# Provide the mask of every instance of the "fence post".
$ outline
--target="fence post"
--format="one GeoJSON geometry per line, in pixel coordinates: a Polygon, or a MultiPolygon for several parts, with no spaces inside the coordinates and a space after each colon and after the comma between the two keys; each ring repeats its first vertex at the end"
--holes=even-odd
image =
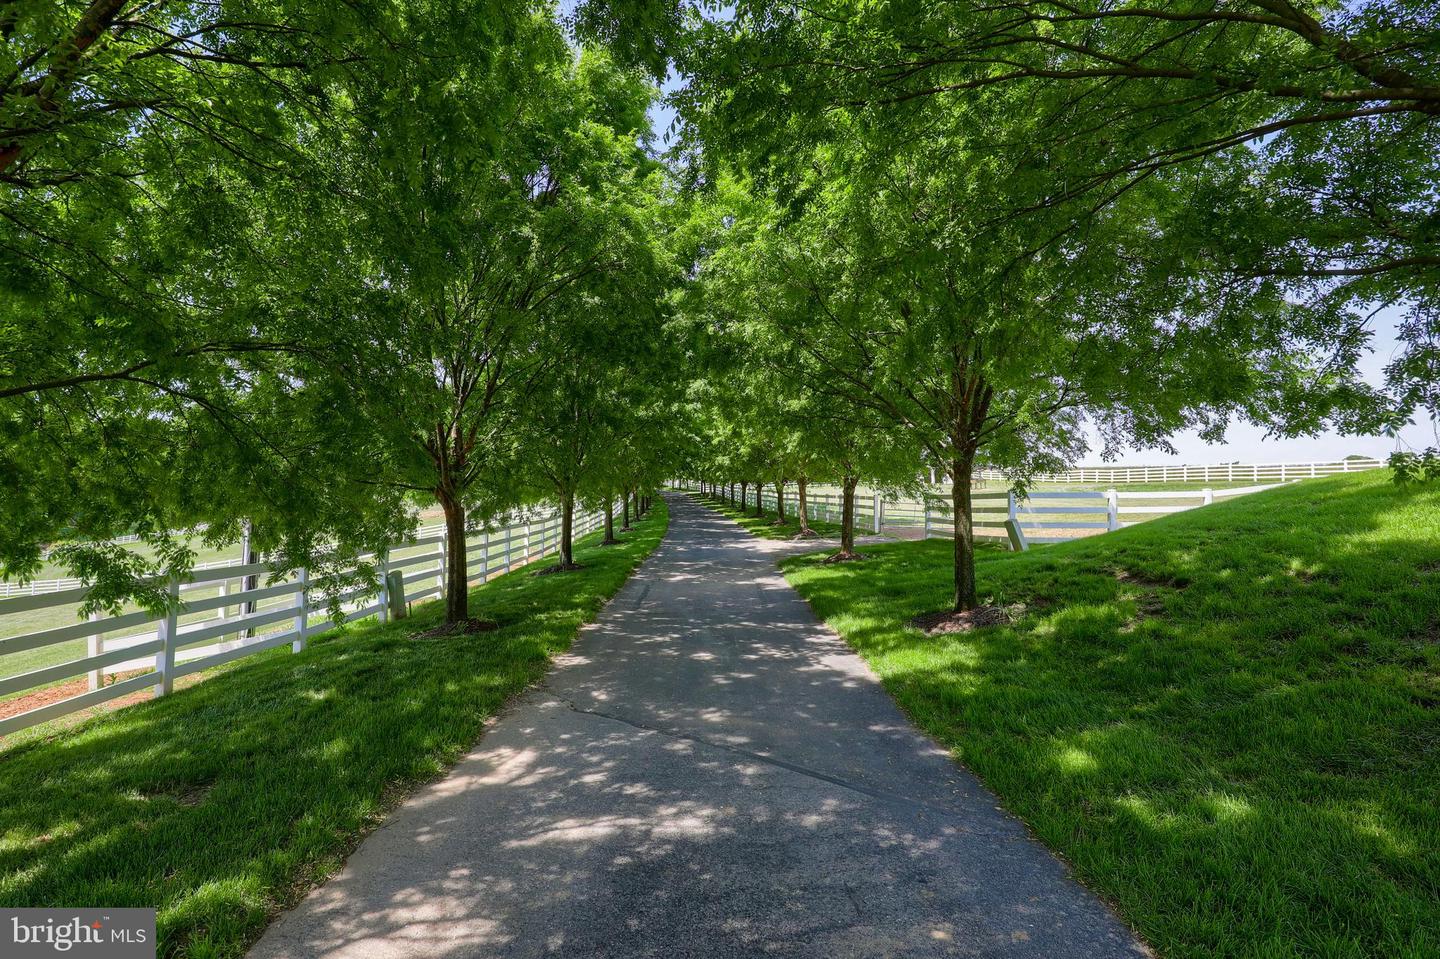
{"type": "Polygon", "coordinates": [[[295,633],[295,638],[292,642],[292,652],[298,653],[304,650],[307,644],[308,616],[308,570],[302,566],[297,572],[297,580],[299,587],[296,593],[296,611],[293,622],[293,629],[295,633]]]}
{"type": "Polygon", "coordinates": [[[1118,491],[1112,488],[1107,491],[1107,531],[1113,531],[1120,528],[1118,516],[1118,491]]]}
{"type": "Polygon", "coordinates": [[[179,584],[178,577],[171,575],[167,583],[167,608],[164,619],[157,626],[157,637],[162,643],[161,649],[156,653],[155,670],[161,677],[154,694],[157,698],[173,692],[176,647],[178,628],[178,604],[179,584]]]}
{"type": "Polygon", "coordinates": [[[1208,487],[1202,490],[1203,500],[1203,505],[1210,505],[1214,502],[1213,490],[1208,487]]]}
{"type": "Polygon", "coordinates": [[[1018,522],[1017,500],[1013,490],[1007,492],[1007,520],[1014,522],[1018,522]]]}
{"type": "MultiPolygon", "coordinates": [[[[97,632],[87,638],[87,655],[94,657],[104,653],[104,639],[102,633],[97,632]]],[[[103,684],[103,666],[94,668],[89,674],[88,685],[89,690],[99,689],[103,684]]],[[[92,622],[99,621],[101,613],[97,611],[91,613],[88,618],[92,622]]]]}
{"type": "Polygon", "coordinates": [[[873,493],[873,525],[874,533],[879,535],[882,531],[883,523],[882,517],[883,513],[883,502],[879,492],[873,493]]]}
{"type": "Polygon", "coordinates": [[[930,538],[931,525],[930,516],[930,504],[928,492],[922,492],[921,497],[923,517],[924,531],[923,538],[927,540],[930,538]]]}
{"type": "Polygon", "coordinates": [[[1028,542],[1017,520],[1007,519],[1004,523],[1011,551],[1017,552],[1028,550],[1028,542]]]}
{"type": "Polygon", "coordinates": [[[387,573],[386,580],[387,584],[386,597],[390,608],[389,613],[391,618],[398,620],[406,618],[408,612],[404,590],[404,575],[402,570],[397,569],[387,573]]]}
{"type": "Polygon", "coordinates": [[[377,618],[380,624],[388,623],[389,616],[389,592],[388,569],[388,551],[382,550],[378,557],[379,602],[380,608],[377,618]]]}

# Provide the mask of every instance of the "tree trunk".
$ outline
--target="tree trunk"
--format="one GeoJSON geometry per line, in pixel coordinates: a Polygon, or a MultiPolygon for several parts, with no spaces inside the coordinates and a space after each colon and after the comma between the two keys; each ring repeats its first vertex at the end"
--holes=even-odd
{"type": "Polygon", "coordinates": [[[854,556],[854,538],[855,492],[859,477],[846,475],[842,479],[842,523],[840,553],[841,557],[848,558],[854,556]]]}
{"type": "Polygon", "coordinates": [[[776,481],[775,485],[777,496],[776,519],[773,525],[785,525],[784,499],[783,497],[784,489],[784,479],[776,481]]]}
{"type": "Polygon", "coordinates": [[[573,525],[575,498],[574,492],[566,493],[562,509],[561,548],[561,566],[568,567],[573,565],[573,525]]]}
{"type": "Polygon", "coordinates": [[[952,515],[954,542],[954,610],[958,612],[975,609],[978,605],[974,555],[971,489],[973,458],[969,456],[957,455],[952,462],[952,515]]]}
{"type": "Polygon", "coordinates": [[[755,486],[757,493],[756,500],[755,515],[757,518],[764,516],[763,499],[763,486],[762,482],[757,480],[755,486]]]}
{"type": "Polygon", "coordinates": [[[748,502],[748,481],[743,481],[740,485],[741,492],[740,495],[740,511],[743,516],[747,508],[748,502]]]}
{"type": "Polygon", "coordinates": [[[807,492],[808,480],[803,477],[797,480],[798,497],[797,514],[800,535],[805,535],[813,532],[809,525],[808,518],[807,492]]]}
{"type": "Polygon", "coordinates": [[[607,495],[604,506],[604,536],[601,545],[612,545],[618,542],[615,536],[613,499],[607,495]]]}
{"type": "Polygon", "coordinates": [[[450,624],[461,622],[469,618],[465,515],[463,504],[452,493],[444,492],[438,495],[445,516],[446,545],[445,623],[450,624]]]}
{"type": "Polygon", "coordinates": [[[630,497],[629,491],[627,490],[622,492],[623,516],[622,532],[626,532],[632,530],[631,520],[630,497]]]}

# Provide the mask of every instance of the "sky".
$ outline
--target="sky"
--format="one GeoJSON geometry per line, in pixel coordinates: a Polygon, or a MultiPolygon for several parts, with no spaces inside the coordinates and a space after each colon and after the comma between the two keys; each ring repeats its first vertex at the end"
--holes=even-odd
{"type": "MultiPolygon", "coordinates": [[[[1228,462],[1269,463],[1337,460],[1352,454],[1383,459],[1398,449],[1421,449],[1440,445],[1435,426],[1417,409],[1413,422],[1396,437],[1376,436],[1345,436],[1332,431],[1313,436],[1290,438],[1271,437],[1265,428],[1238,423],[1228,431],[1224,443],[1212,445],[1193,433],[1180,433],[1171,438],[1174,454],[1156,450],[1126,450],[1111,462],[1121,465],[1224,463],[1228,462]]],[[[1395,330],[1400,318],[1399,310],[1381,310],[1375,317],[1371,352],[1359,363],[1359,371],[1366,381],[1377,386],[1383,382],[1383,369],[1397,353],[1395,330]]],[[[679,88],[682,81],[672,74],[662,86],[662,97],[650,109],[649,116],[658,149],[665,149],[666,135],[675,119],[675,112],[663,97],[679,88]]],[[[1083,465],[1100,464],[1099,443],[1092,443],[1092,453],[1083,458],[1083,465]]],[[[574,0],[561,0],[562,14],[573,10],[574,0]]]]}

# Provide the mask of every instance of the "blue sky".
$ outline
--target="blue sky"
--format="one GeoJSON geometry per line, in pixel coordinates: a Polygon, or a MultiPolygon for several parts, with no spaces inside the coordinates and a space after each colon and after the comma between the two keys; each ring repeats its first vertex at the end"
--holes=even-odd
{"type": "MultiPolygon", "coordinates": [[[[1171,463],[1266,462],[1291,462],[1338,459],[1351,454],[1368,455],[1383,459],[1392,451],[1409,447],[1422,448],[1439,444],[1434,426],[1416,410],[1415,424],[1402,431],[1398,439],[1380,436],[1343,436],[1332,431],[1316,436],[1287,439],[1267,437],[1265,428],[1242,424],[1232,427],[1223,444],[1209,444],[1192,433],[1177,434],[1171,441],[1177,451],[1173,455],[1153,450],[1136,450],[1123,452],[1114,462],[1121,464],[1171,463]]],[[[1359,365],[1360,373],[1370,384],[1379,385],[1383,380],[1383,370],[1398,350],[1395,334],[1400,315],[1398,310],[1383,310],[1374,319],[1375,336],[1372,342],[1372,351],[1359,365]]],[[[665,136],[675,117],[675,112],[663,99],[651,107],[649,114],[658,148],[666,147],[665,136]]],[[[671,93],[680,86],[680,79],[672,75],[663,86],[662,93],[671,93]]],[[[567,14],[574,8],[575,0],[560,0],[561,14],[567,14]]],[[[1097,445],[1083,461],[1087,464],[1100,462],[1097,445]]]]}

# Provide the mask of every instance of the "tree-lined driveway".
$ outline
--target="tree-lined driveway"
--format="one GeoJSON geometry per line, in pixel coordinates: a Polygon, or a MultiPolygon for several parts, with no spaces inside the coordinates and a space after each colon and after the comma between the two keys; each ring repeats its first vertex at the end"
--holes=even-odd
{"type": "Polygon", "coordinates": [[[947,956],[1120,957],[1146,954],[1134,936],[968,774],[908,723],[861,660],[821,624],[774,568],[779,555],[816,546],[758,540],[684,496],[671,496],[671,530],[661,546],[548,678],[499,719],[474,751],[443,779],[420,791],[358,849],[340,874],[275,923],[251,953],[252,959],[289,957],[690,956],[947,956]]]}

